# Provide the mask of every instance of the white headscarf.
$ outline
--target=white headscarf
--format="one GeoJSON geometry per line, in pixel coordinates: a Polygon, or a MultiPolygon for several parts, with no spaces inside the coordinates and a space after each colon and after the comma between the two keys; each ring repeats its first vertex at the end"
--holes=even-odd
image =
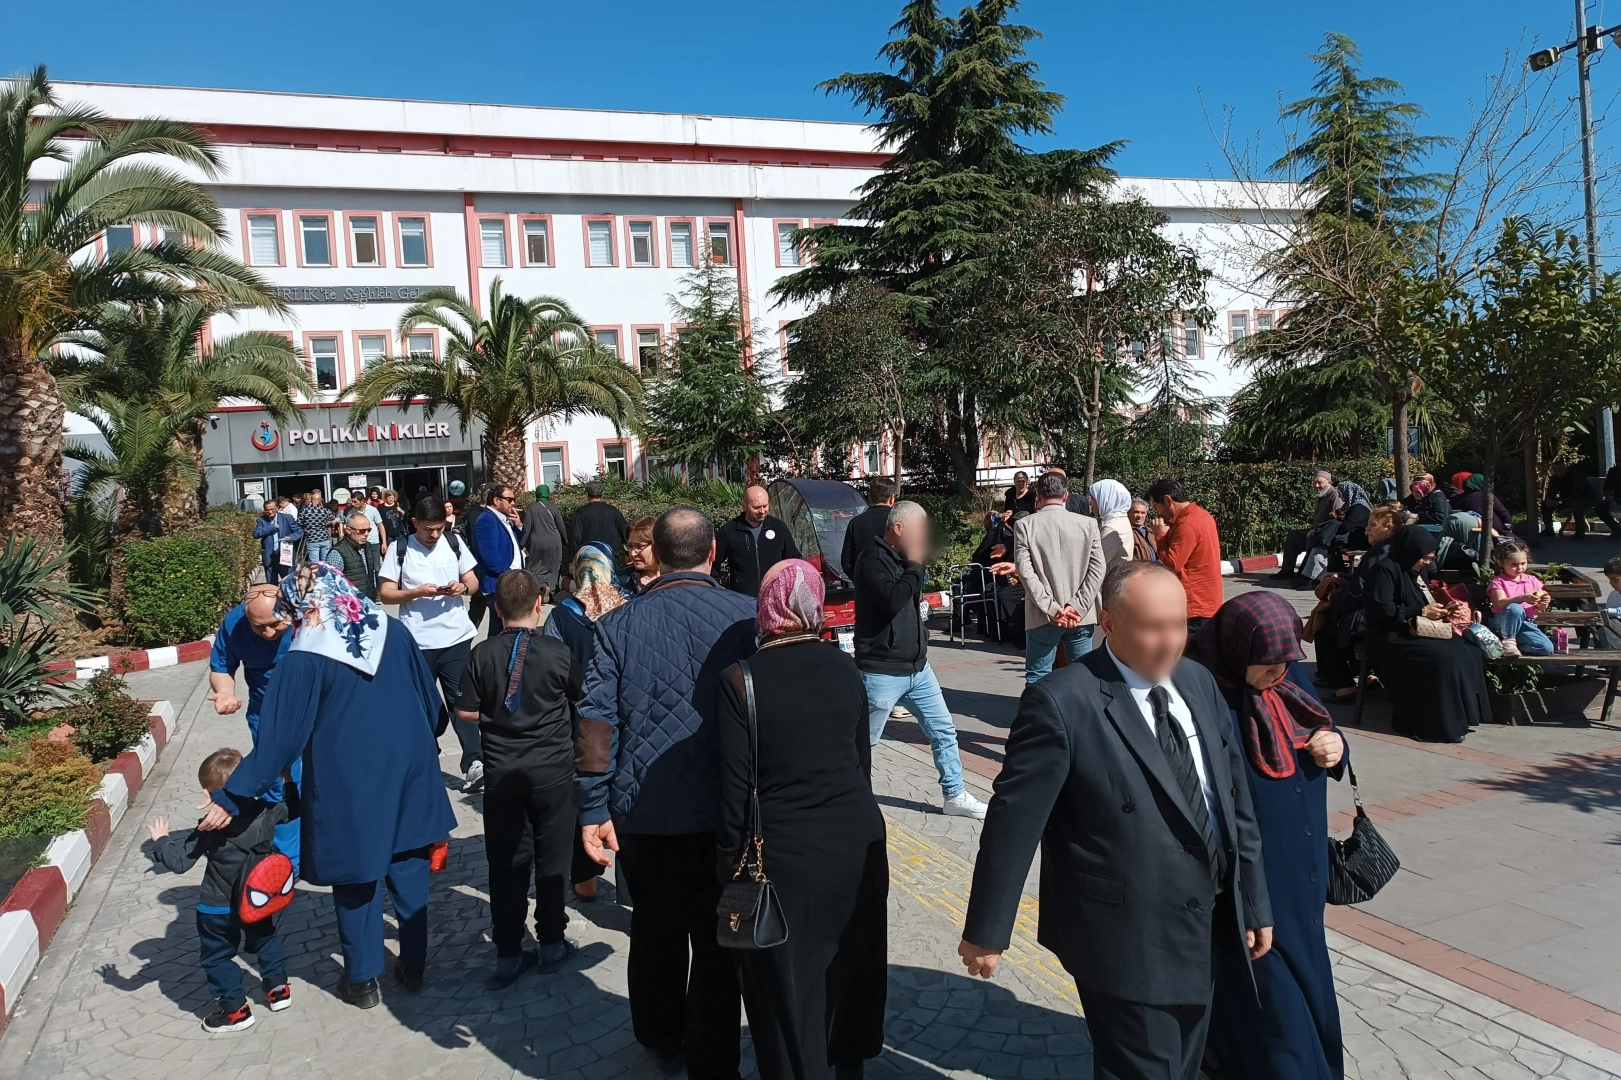
{"type": "Polygon", "coordinates": [[[320,562],[308,564],[283,580],[281,587],[281,606],[294,623],[289,651],[314,652],[352,667],[369,676],[377,672],[387,634],[385,616],[381,608],[363,595],[333,566],[320,562]]]}
{"type": "Polygon", "coordinates": [[[1130,508],[1132,499],[1128,489],[1119,481],[1112,479],[1104,479],[1096,482],[1089,489],[1098,517],[1104,519],[1119,514],[1125,514],[1130,508]]]}

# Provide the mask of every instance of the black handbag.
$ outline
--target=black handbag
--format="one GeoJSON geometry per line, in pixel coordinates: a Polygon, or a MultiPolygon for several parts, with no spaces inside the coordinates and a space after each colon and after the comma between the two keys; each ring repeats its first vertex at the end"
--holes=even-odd
{"type": "Polygon", "coordinates": [[[776,947],[788,939],[788,928],[773,884],[766,875],[763,860],[764,839],[762,835],[758,794],[759,766],[757,715],[752,673],[745,660],[738,665],[741,671],[748,715],[751,759],[748,836],[739,855],[732,879],[725,884],[717,908],[717,938],[720,946],[739,950],[758,950],[776,947]]]}
{"type": "Polygon", "coordinates": [[[1359,795],[1354,771],[1347,764],[1347,775],[1351,785],[1355,804],[1355,816],[1351,835],[1344,840],[1328,837],[1328,860],[1327,903],[1335,905],[1348,905],[1369,901],[1392,879],[1401,866],[1399,860],[1367,815],[1359,795]]]}

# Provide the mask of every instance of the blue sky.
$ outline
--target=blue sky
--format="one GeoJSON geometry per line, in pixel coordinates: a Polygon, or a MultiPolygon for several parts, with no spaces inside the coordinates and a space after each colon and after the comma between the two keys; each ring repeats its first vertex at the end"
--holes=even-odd
{"type": "MultiPolygon", "coordinates": [[[[196,5],[165,0],[10,4],[0,40],[0,72],[45,63],[61,78],[555,105],[841,119],[857,118],[844,99],[829,99],[814,90],[816,81],[842,71],[870,69],[900,0],[721,0],[444,4],[408,0],[196,5]]],[[[1200,176],[1223,172],[1210,124],[1231,106],[1238,130],[1274,137],[1277,103],[1304,94],[1312,72],[1305,58],[1331,29],[1349,34],[1363,46],[1366,71],[1396,78],[1429,113],[1428,131],[1458,133],[1484,77],[1500,68],[1505,49],[1520,53],[1531,39],[1567,41],[1574,12],[1565,0],[1363,0],[1347,5],[1229,0],[1225,3],[1026,0],[1019,17],[1045,34],[1031,49],[1048,84],[1069,98],[1050,145],[1089,146],[1120,137],[1131,141],[1117,163],[1127,174],[1200,176]]],[[[1595,70],[1595,96],[1602,109],[1621,88],[1621,56],[1607,56],[1595,70]]],[[[1574,65],[1568,60],[1549,74],[1574,93],[1574,65]]],[[[1589,19],[1604,22],[1604,3],[1594,2],[1589,19]]],[[[1600,132],[1600,158],[1607,161],[1611,140],[1600,132]]],[[[1611,0],[1609,15],[1621,23],[1621,0],[1611,0]]]]}

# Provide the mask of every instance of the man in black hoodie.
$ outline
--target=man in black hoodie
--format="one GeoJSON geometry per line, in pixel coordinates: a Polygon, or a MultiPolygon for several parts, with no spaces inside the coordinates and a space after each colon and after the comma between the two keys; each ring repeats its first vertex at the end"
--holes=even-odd
{"type": "Polygon", "coordinates": [[[888,512],[886,532],[856,558],[854,657],[868,695],[871,743],[877,746],[894,704],[905,704],[929,740],[942,787],[945,815],[984,818],[987,807],[965,788],[953,718],[927,658],[928,630],[921,598],[929,540],[927,513],[914,501],[900,501],[888,512]]]}
{"type": "Polygon", "coordinates": [[[725,564],[730,570],[730,589],[755,597],[765,572],[778,562],[801,557],[785,522],[769,514],[769,498],[766,488],[760,485],[750,485],[745,490],[741,513],[721,526],[716,533],[715,569],[725,564]]]}
{"type": "Polygon", "coordinates": [[[896,500],[897,486],[892,477],[876,476],[869,482],[867,495],[868,509],[851,520],[847,526],[841,555],[841,567],[846,578],[853,582],[857,557],[886,532],[888,515],[896,500]]]}

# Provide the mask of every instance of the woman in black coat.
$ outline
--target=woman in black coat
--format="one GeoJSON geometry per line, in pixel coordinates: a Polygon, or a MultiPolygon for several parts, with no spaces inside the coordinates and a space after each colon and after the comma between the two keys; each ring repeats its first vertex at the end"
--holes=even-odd
{"type": "Polygon", "coordinates": [[[1356,684],[1354,647],[1364,628],[1363,607],[1367,582],[1374,566],[1390,552],[1390,540],[1397,528],[1399,512],[1380,506],[1370,513],[1365,529],[1368,547],[1359,563],[1351,571],[1319,583],[1318,596],[1328,602],[1328,616],[1318,628],[1312,640],[1317,650],[1317,685],[1333,690],[1336,697],[1345,698],[1354,696],[1356,684]]]}
{"type": "MultiPolygon", "coordinates": [[[[870,788],[871,753],[865,690],[853,661],[835,645],[821,640],[823,587],[820,573],[808,562],[796,559],[777,563],[765,575],[757,598],[761,649],[745,663],[752,676],[758,736],[758,788],[765,872],[774,884],[789,930],[787,940],[771,949],[737,952],[753,1046],[762,1080],[827,1078],[830,1063],[841,1080],[861,1077],[865,1060],[881,1054],[887,985],[887,861],[884,820],[870,788]]],[[[717,839],[723,881],[732,879],[749,838],[750,720],[741,664],[720,679],[718,718],[721,761],[721,826],[717,839]]]]}
{"type": "Polygon", "coordinates": [[[1213,672],[1226,700],[1246,762],[1246,773],[1262,838],[1264,869],[1272,904],[1274,934],[1272,950],[1252,964],[1254,987],[1240,969],[1217,976],[1208,1048],[1232,1080],[1340,1080],[1345,1076],[1340,1018],[1322,920],[1328,879],[1326,782],[1343,774],[1346,744],[1301,672],[1300,619],[1289,602],[1273,592],[1251,592],[1226,601],[1208,626],[1189,642],[1187,654],[1213,672]]]}
{"type": "Polygon", "coordinates": [[[1452,606],[1434,601],[1420,577],[1434,559],[1438,540],[1421,526],[1411,525],[1398,530],[1392,539],[1390,554],[1370,568],[1364,604],[1368,658],[1393,703],[1393,728],[1400,734],[1426,741],[1461,742],[1469,729],[1489,717],[1483,653],[1460,637],[1432,638],[1415,635],[1413,625],[1416,617],[1446,621],[1452,606]]]}

